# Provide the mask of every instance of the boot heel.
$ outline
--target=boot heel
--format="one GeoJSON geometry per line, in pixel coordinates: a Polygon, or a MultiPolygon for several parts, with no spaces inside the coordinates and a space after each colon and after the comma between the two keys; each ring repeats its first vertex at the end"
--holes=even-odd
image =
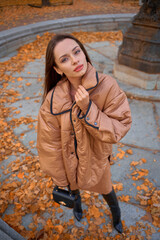
{"type": "Polygon", "coordinates": [[[121,220],[120,221],[118,224],[114,225],[114,227],[118,232],[122,234],[123,232],[123,228],[121,220]]]}

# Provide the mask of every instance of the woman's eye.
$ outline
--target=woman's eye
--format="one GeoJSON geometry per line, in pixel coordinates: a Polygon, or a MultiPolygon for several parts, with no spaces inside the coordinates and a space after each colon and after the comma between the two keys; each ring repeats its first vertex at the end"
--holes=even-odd
{"type": "Polygon", "coordinates": [[[66,62],[68,58],[64,58],[60,61],[63,63],[66,62]]]}
{"type": "Polygon", "coordinates": [[[80,53],[81,50],[79,49],[75,51],[75,55],[76,54],[80,53]]]}

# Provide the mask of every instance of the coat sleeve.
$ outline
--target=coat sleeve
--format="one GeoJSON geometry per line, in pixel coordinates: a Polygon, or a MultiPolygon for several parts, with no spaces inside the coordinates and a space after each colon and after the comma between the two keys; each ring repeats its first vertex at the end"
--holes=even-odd
{"type": "Polygon", "coordinates": [[[119,87],[115,79],[112,78],[112,83],[109,89],[106,89],[106,95],[104,103],[104,106],[102,110],[99,109],[95,103],[91,100],[90,101],[88,109],[83,117],[82,116],[81,118],[79,114],[79,119],[81,119],[83,124],[88,131],[94,138],[98,138],[100,140],[104,142],[111,143],[111,144],[119,142],[126,134],[129,130],[131,126],[132,121],[131,118],[131,113],[127,98],[125,94],[119,87]]]}
{"type": "Polygon", "coordinates": [[[39,158],[41,169],[46,173],[52,177],[55,184],[59,186],[67,186],[68,182],[63,161],[62,153],[61,136],[60,129],[57,117],[52,115],[49,111],[45,110],[48,108],[49,102],[47,105],[46,101],[41,107],[38,116],[37,138],[37,147],[39,158]]]}

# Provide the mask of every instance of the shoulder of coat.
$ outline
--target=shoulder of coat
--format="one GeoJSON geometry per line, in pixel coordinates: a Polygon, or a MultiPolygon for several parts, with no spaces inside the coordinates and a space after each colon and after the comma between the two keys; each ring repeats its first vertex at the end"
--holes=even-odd
{"type": "Polygon", "coordinates": [[[49,101],[50,102],[52,95],[55,89],[56,88],[54,88],[50,90],[47,95],[45,101],[49,101]]]}
{"type": "Polygon", "coordinates": [[[114,87],[118,87],[118,83],[117,83],[116,79],[111,76],[107,74],[102,73],[98,73],[99,83],[102,83],[103,85],[107,85],[108,88],[114,87]]]}
{"type": "Polygon", "coordinates": [[[40,108],[40,111],[50,112],[50,106],[53,90],[54,92],[54,88],[52,89],[48,92],[46,97],[43,103],[40,108]]]}
{"type": "Polygon", "coordinates": [[[47,100],[51,101],[50,100],[55,89],[56,88],[58,87],[59,88],[63,87],[61,86],[65,84],[64,83],[68,80],[64,79],[63,79],[59,81],[56,86],[49,91],[47,95],[45,100],[49,101],[47,100]]]}

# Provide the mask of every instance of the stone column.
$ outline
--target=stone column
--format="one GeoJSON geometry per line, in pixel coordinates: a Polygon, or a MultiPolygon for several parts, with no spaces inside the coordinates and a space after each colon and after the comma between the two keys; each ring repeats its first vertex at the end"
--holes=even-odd
{"type": "Polygon", "coordinates": [[[125,32],[123,37],[123,41],[120,47],[119,46],[118,58],[115,62],[114,67],[114,76],[118,78],[119,80],[132,85],[146,89],[155,90],[160,88],[160,0],[143,0],[143,4],[140,9],[139,13],[135,16],[132,22],[131,27],[125,32]]]}

